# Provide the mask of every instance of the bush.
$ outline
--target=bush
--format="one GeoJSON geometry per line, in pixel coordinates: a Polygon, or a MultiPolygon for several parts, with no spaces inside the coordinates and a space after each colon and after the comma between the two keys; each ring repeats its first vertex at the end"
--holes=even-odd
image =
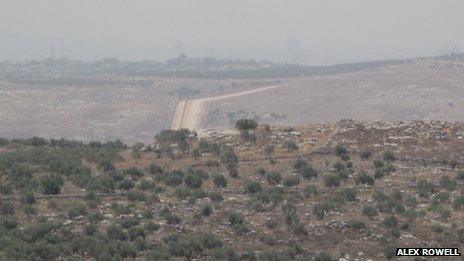
{"type": "Polygon", "coordinates": [[[136,167],[131,167],[133,168],[126,169],[123,171],[124,175],[128,175],[132,177],[135,181],[136,180],[140,178],[143,177],[144,174],[143,171],[136,167]]]}
{"type": "Polygon", "coordinates": [[[317,261],[331,261],[333,260],[330,254],[326,252],[322,251],[320,252],[315,256],[314,260],[317,261]]]}
{"type": "Polygon", "coordinates": [[[389,243],[383,247],[383,253],[387,259],[394,259],[392,258],[396,257],[396,252],[398,247],[397,245],[393,243],[389,243]]]}
{"type": "Polygon", "coordinates": [[[259,200],[255,199],[256,200],[252,200],[250,205],[250,209],[251,209],[256,212],[262,212],[266,211],[266,208],[265,207],[259,200]]]}
{"type": "Polygon", "coordinates": [[[320,220],[322,220],[327,213],[332,209],[331,205],[327,202],[323,203],[316,203],[313,207],[313,215],[314,215],[320,220]]]}
{"type": "Polygon", "coordinates": [[[318,194],[317,189],[317,187],[315,185],[311,184],[306,186],[305,186],[303,190],[303,193],[306,198],[310,198],[313,194],[314,196],[318,194]]]}
{"type": "Polygon", "coordinates": [[[202,178],[199,175],[195,174],[191,174],[191,173],[186,175],[184,181],[187,187],[192,188],[199,188],[201,187],[203,182],[202,178]]]}
{"type": "Polygon", "coordinates": [[[72,208],[68,211],[68,217],[71,219],[73,219],[79,216],[84,216],[88,214],[87,210],[84,206],[80,205],[78,205],[72,208]]]}
{"type": "Polygon", "coordinates": [[[464,181],[464,171],[459,171],[456,176],[456,180],[463,181],[464,181]]]}
{"type": "Polygon", "coordinates": [[[336,174],[330,174],[325,176],[324,177],[324,182],[325,186],[330,187],[336,187],[340,186],[340,176],[336,174]]]}
{"type": "Polygon", "coordinates": [[[298,173],[304,178],[309,180],[310,179],[318,176],[317,172],[312,166],[308,164],[308,165],[298,170],[298,173]]]}
{"type": "Polygon", "coordinates": [[[126,179],[123,180],[123,181],[119,183],[119,187],[120,189],[128,191],[129,190],[133,189],[135,186],[134,182],[130,180],[126,179]]]}
{"type": "Polygon", "coordinates": [[[183,180],[184,174],[182,171],[177,170],[175,171],[171,171],[173,172],[169,173],[164,177],[164,181],[167,186],[176,186],[181,184],[183,180]]]}
{"type": "Polygon", "coordinates": [[[357,196],[356,198],[357,193],[356,189],[352,188],[343,188],[338,194],[342,197],[344,201],[352,202],[356,202],[357,200],[357,196]]]}
{"type": "Polygon", "coordinates": [[[293,152],[298,150],[298,145],[293,141],[285,141],[283,145],[283,148],[287,150],[289,152],[293,152]]]}
{"type": "Polygon", "coordinates": [[[440,224],[436,223],[433,223],[431,226],[431,231],[435,233],[442,233],[444,231],[444,227],[440,224]]]}
{"type": "Polygon", "coordinates": [[[384,221],[383,222],[383,223],[387,228],[392,229],[397,228],[398,224],[398,221],[396,217],[392,215],[385,217],[384,221]]]}
{"type": "Polygon", "coordinates": [[[128,192],[127,195],[128,200],[133,201],[146,201],[147,197],[145,193],[141,191],[136,190],[132,190],[128,192]]]}
{"type": "Polygon", "coordinates": [[[149,261],[156,261],[165,260],[167,261],[172,260],[171,254],[165,248],[161,247],[157,247],[150,251],[149,250],[146,260],[149,261]]]}
{"type": "Polygon", "coordinates": [[[212,260],[219,260],[236,261],[240,260],[240,259],[238,255],[234,249],[228,246],[226,247],[225,247],[213,249],[212,254],[212,260]]]}
{"type": "Polygon", "coordinates": [[[22,197],[22,202],[23,204],[27,204],[31,205],[35,204],[36,200],[36,199],[33,193],[29,192],[25,193],[22,197]]]}
{"type": "Polygon", "coordinates": [[[282,176],[279,172],[273,171],[269,173],[268,173],[266,178],[268,183],[272,185],[274,185],[279,184],[282,180],[282,176]]]}
{"type": "Polygon", "coordinates": [[[364,205],[362,211],[362,215],[366,216],[370,219],[378,215],[378,210],[374,206],[368,205],[364,205]]]}
{"type": "Polygon", "coordinates": [[[218,167],[220,166],[220,162],[215,160],[208,160],[204,161],[203,165],[206,167],[218,167]]]}
{"type": "Polygon", "coordinates": [[[434,205],[435,204],[444,203],[449,200],[450,196],[450,193],[446,191],[445,191],[443,192],[442,192],[435,194],[432,201],[434,205]]]}
{"type": "Polygon", "coordinates": [[[207,204],[203,204],[205,205],[201,206],[200,211],[199,211],[201,215],[206,217],[212,214],[213,213],[213,209],[211,205],[207,204]]]}
{"type": "Polygon", "coordinates": [[[250,194],[255,194],[263,190],[262,186],[259,182],[253,181],[249,181],[245,186],[245,192],[246,192],[250,194]]]}
{"type": "Polygon", "coordinates": [[[196,148],[191,151],[191,156],[196,159],[200,158],[202,155],[201,151],[198,149],[196,148]]]}
{"type": "Polygon", "coordinates": [[[396,160],[396,158],[395,154],[391,151],[385,151],[382,156],[383,160],[391,162],[396,160]]]}
{"type": "Polygon", "coordinates": [[[160,167],[157,165],[153,163],[151,163],[148,168],[149,173],[153,174],[154,175],[160,175],[164,173],[164,170],[160,167]]]}
{"type": "Polygon", "coordinates": [[[1,202],[0,206],[1,214],[4,215],[13,215],[15,213],[15,209],[13,203],[8,201],[4,202],[1,202]]]}
{"type": "Polygon", "coordinates": [[[221,193],[219,192],[215,192],[213,191],[208,193],[208,197],[212,200],[211,201],[215,202],[219,202],[224,200],[224,199],[221,193]]]}
{"type": "Polygon", "coordinates": [[[60,177],[56,175],[48,175],[50,176],[46,176],[42,181],[43,190],[43,194],[48,195],[54,195],[59,194],[64,183],[63,179],[60,177]]]}
{"type": "Polygon", "coordinates": [[[464,206],[464,195],[459,195],[461,196],[456,197],[453,202],[453,207],[456,209],[458,209],[464,206]]]}
{"type": "Polygon", "coordinates": [[[269,156],[270,155],[274,153],[275,151],[275,146],[271,144],[269,144],[265,146],[263,150],[265,154],[269,156]]]}
{"type": "Polygon", "coordinates": [[[445,175],[446,176],[442,176],[440,180],[440,185],[444,188],[448,190],[455,190],[457,186],[457,184],[456,180],[451,179],[449,176],[445,175]]]}
{"type": "Polygon", "coordinates": [[[335,154],[340,157],[341,156],[345,154],[347,154],[347,152],[346,148],[345,148],[341,145],[337,145],[335,148],[335,154]]]}
{"type": "Polygon", "coordinates": [[[227,179],[224,175],[218,174],[217,174],[213,176],[213,181],[216,187],[223,188],[225,188],[226,187],[228,183],[227,179]]]}
{"type": "Polygon", "coordinates": [[[371,157],[372,153],[370,150],[364,149],[366,150],[362,150],[360,153],[360,158],[363,160],[367,160],[371,157]]]}
{"type": "Polygon", "coordinates": [[[361,184],[367,184],[373,186],[375,182],[375,179],[369,175],[368,174],[367,172],[363,171],[356,177],[355,182],[356,185],[361,184]]]}
{"type": "Polygon", "coordinates": [[[280,223],[275,219],[268,219],[266,222],[266,227],[270,229],[274,229],[278,227],[279,227],[280,223]]]}
{"type": "Polygon", "coordinates": [[[435,188],[434,188],[433,184],[429,183],[426,179],[421,179],[417,182],[416,189],[420,197],[424,198],[428,198],[430,194],[434,192],[435,188]]]}
{"type": "Polygon", "coordinates": [[[9,230],[14,229],[18,226],[18,222],[16,218],[10,217],[6,217],[2,219],[2,223],[3,227],[9,230]]]}
{"type": "Polygon", "coordinates": [[[240,130],[249,130],[256,129],[258,126],[257,122],[255,120],[251,119],[240,119],[235,123],[235,127],[240,130]]]}
{"type": "Polygon", "coordinates": [[[366,227],[366,223],[361,220],[351,220],[348,222],[348,226],[351,228],[355,230],[359,230],[367,228],[366,227]]]}
{"type": "Polygon", "coordinates": [[[294,176],[288,176],[284,179],[283,184],[284,186],[289,187],[297,186],[300,182],[300,178],[298,176],[292,175],[294,176]]]}
{"type": "Polygon", "coordinates": [[[238,212],[234,211],[230,211],[228,215],[228,220],[231,226],[232,225],[239,225],[243,223],[244,222],[244,218],[242,214],[238,212]]]}

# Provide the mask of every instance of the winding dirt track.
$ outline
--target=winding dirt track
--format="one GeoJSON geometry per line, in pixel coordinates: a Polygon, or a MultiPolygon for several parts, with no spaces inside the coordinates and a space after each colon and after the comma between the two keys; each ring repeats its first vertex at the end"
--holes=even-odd
{"type": "Polygon", "coordinates": [[[176,130],[183,128],[194,130],[198,130],[200,126],[202,118],[203,110],[206,104],[211,102],[223,100],[265,91],[272,89],[279,88],[285,85],[272,85],[264,87],[246,91],[235,93],[219,96],[207,98],[203,98],[191,100],[183,100],[179,102],[176,106],[176,110],[173,119],[171,123],[171,129],[176,130]]]}

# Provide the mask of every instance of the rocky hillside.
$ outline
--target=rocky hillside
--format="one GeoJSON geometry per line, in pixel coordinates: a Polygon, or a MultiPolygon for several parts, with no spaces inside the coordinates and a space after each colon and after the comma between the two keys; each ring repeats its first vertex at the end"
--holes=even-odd
{"type": "Polygon", "coordinates": [[[464,225],[463,221],[464,193],[463,124],[431,121],[425,122],[366,123],[351,121],[343,121],[333,125],[323,124],[290,128],[263,126],[254,129],[223,133],[203,133],[202,138],[187,130],[160,132],[152,144],[139,144],[129,147],[117,141],[104,143],[97,142],[85,143],[75,141],[34,138],[22,140],[0,140],[0,255],[1,259],[51,260],[64,258],[110,260],[381,260],[394,257],[396,247],[461,247],[464,243],[464,225]]]}

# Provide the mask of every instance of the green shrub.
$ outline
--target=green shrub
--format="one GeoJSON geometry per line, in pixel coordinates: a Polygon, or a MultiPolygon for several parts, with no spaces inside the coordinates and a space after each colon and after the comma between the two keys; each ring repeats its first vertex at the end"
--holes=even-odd
{"type": "Polygon", "coordinates": [[[346,147],[345,149],[342,145],[338,144],[340,145],[336,145],[335,150],[335,154],[340,157],[341,156],[348,153],[346,149],[346,147]]]}
{"type": "Polygon", "coordinates": [[[15,208],[12,202],[8,201],[5,201],[0,203],[0,210],[2,215],[13,215],[15,212],[15,208]]]}
{"type": "Polygon", "coordinates": [[[240,260],[239,256],[236,252],[232,247],[226,246],[228,247],[217,248],[213,249],[211,254],[212,258],[212,260],[218,260],[236,261],[240,260]]]}
{"type": "Polygon", "coordinates": [[[326,202],[324,203],[316,203],[313,207],[313,215],[314,215],[320,220],[322,220],[324,217],[332,208],[330,204],[331,203],[326,202]]]}
{"type": "Polygon", "coordinates": [[[435,233],[440,233],[444,232],[444,228],[441,224],[435,223],[434,222],[431,226],[431,231],[435,233]]]}
{"type": "Polygon", "coordinates": [[[464,181],[464,171],[459,171],[456,175],[456,180],[463,181],[464,181]]]}
{"type": "Polygon", "coordinates": [[[120,189],[128,191],[129,190],[133,189],[135,187],[135,183],[131,180],[128,179],[124,179],[123,181],[119,183],[119,187],[120,189]]]}
{"type": "Polygon", "coordinates": [[[212,191],[214,192],[210,192],[209,191],[208,196],[211,200],[211,201],[215,202],[219,202],[224,200],[224,199],[221,193],[220,192],[216,192],[212,191]]]}
{"type": "Polygon", "coordinates": [[[360,158],[363,160],[367,160],[371,157],[372,153],[370,150],[364,149],[366,150],[362,150],[360,153],[360,158]]]}
{"type": "Polygon", "coordinates": [[[266,222],[266,227],[270,229],[274,229],[278,227],[279,227],[280,223],[275,219],[268,219],[266,222]]]}
{"type": "Polygon", "coordinates": [[[312,195],[316,196],[318,194],[317,189],[317,187],[315,185],[311,184],[310,185],[306,185],[303,190],[303,193],[306,198],[310,198],[312,195]]]}
{"type": "Polygon", "coordinates": [[[298,150],[299,149],[297,144],[293,141],[285,141],[283,145],[283,148],[289,152],[293,152],[298,150]]]}
{"type": "Polygon", "coordinates": [[[234,211],[230,211],[228,215],[228,220],[231,226],[232,225],[239,225],[243,223],[244,222],[244,218],[242,214],[238,212],[234,211]]]}
{"type": "Polygon", "coordinates": [[[59,194],[64,183],[63,179],[60,177],[56,175],[51,175],[47,176],[42,179],[43,193],[43,194],[48,195],[54,195],[59,194]]]}
{"type": "Polygon", "coordinates": [[[420,197],[424,198],[428,198],[429,197],[431,193],[433,193],[435,189],[433,184],[429,183],[426,179],[421,179],[417,182],[416,189],[420,197]]]}
{"type": "Polygon", "coordinates": [[[384,221],[383,222],[383,223],[386,227],[390,229],[397,228],[398,224],[398,221],[396,217],[392,215],[385,217],[384,221]]]}
{"type": "Polygon", "coordinates": [[[199,211],[202,216],[206,217],[212,214],[213,213],[213,209],[211,205],[207,204],[205,204],[201,206],[200,211],[199,211]]]}
{"type": "Polygon", "coordinates": [[[340,176],[337,174],[330,174],[325,176],[324,177],[324,182],[325,186],[330,187],[336,187],[340,186],[340,176]]]}
{"type": "Polygon", "coordinates": [[[191,152],[191,156],[196,159],[200,158],[202,155],[201,151],[197,148],[193,149],[191,152]]]}
{"type": "Polygon", "coordinates": [[[3,227],[9,230],[15,229],[18,225],[18,222],[16,218],[10,217],[7,216],[2,219],[2,223],[3,227]]]}
{"type": "Polygon", "coordinates": [[[444,203],[448,201],[450,197],[450,193],[446,191],[442,192],[441,192],[434,195],[433,200],[433,204],[444,203]]]}
{"type": "Polygon", "coordinates": [[[152,163],[151,163],[148,168],[149,173],[155,175],[160,175],[164,173],[164,170],[156,164],[152,163]]]}
{"type": "Polygon", "coordinates": [[[164,181],[167,186],[175,186],[180,185],[183,181],[184,173],[178,170],[168,173],[164,178],[164,181]]]}
{"type": "Polygon", "coordinates": [[[252,119],[240,119],[235,123],[235,127],[240,130],[249,130],[256,129],[258,125],[256,121],[252,119]]]}
{"type": "Polygon", "coordinates": [[[88,214],[87,209],[82,205],[78,205],[74,207],[73,207],[68,211],[68,215],[70,219],[73,219],[79,216],[84,216],[88,214]]]}
{"type": "Polygon", "coordinates": [[[388,150],[390,151],[385,151],[382,156],[383,160],[388,161],[390,161],[391,162],[396,160],[396,156],[395,155],[392,151],[388,150]]]}
{"type": "Polygon", "coordinates": [[[314,258],[315,261],[332,261],[333,259],[330,254],[324,251],[320,251],[322,252],[317,253],[315,257],[314,258]]]}
{"type": "Polygon", "coordinates": [[[338,194],[341,196],[344,201],[352,202],[356,202],[357,200],[357,193],[356,189],[352,188],[343,188],[338,194]]]}
{"type": "Polygon", "coordinates": [[[348,222],[348,226],[351,228],[355,230],[359,230],[367,228],[366,227],[366,225],[364,221],[360,220],[351,220],[348,222]]]}
{"type": "Polygon", "coordinates": [[[378,209],[371,205],[364,205],[362,210],[362,214],[370,219],[378,215],[378,209]]]}
{"type": "Polygon", "coordinates": [[[132,177],[135,181],[136,180],[140,178],[143,177],[144,174],[143,171],[136,167],[131,167],[133,168],[126,169],[123,171],[124,175],[128,175],[132,177]]]}
{"type": "Polygon", "coordinates": [[[455,209],[459,209],[464,206],[464,194],[461,195],[455,198],[453,202],[453,206],[455,209]]]}
{"type": "Polygon", "coordinates": [[[374,185],[375,181],[375,180],[372,176],[368,175],[368,173],[364,171],[363,171],[356,177],[355,182],[355,184],[363,184],[374,185]]]}
{"type": "Polygon", "coordinates": [[[270,171],[272,172],[268,173],[266,178],[268,183],[272,185],[279,184],[282,180],[282,175],[278,172],[274,171],[270,171]]]}
{"type": "Polygon", "coordinates": [[[128,192],[127,195],[128,200],[133,201],[146,201],[147,197],[147,196],[144,192],[136,190],[132,190],[128,192]]]}
{"type": "Polygon", "coordinates": [[[207,160],[202,164],[206,167],[218,167],[220,166],[220,162],[215,160],[207,160]]]}
{"type": "Polygon", "coordinates": [[[190,173],[185,176],[184,181],[186,186],[193,189],[195,188],[199,188],[202,186],[203,180],[199,175],[190,173]]]}
{"type": "Polygon", "coordinates": [[[250,181],[246,183],[245,188],[245,192],[249,193],[250,194],[255,194],[263,190],[262,185],[258,182],[254,181],[250,181]]]}
{"type": "Polygon", "coordinates": [[[374,160],[373,163],[375,168],[378,169],[382,168],[386,165],[385,164],[383,161],[379,160],[374,160]]]}
{"type": "Polygon", "coordinates": [[[284,186],[289,187],[297,186],[300,182],[300,178],[298,176],[292,175],[293,176],[288,176],[284,179],[283,184],[284,186]]]}
{"type": "Polygon", "coordinates": [[[449,176],[445,175],[446,176],[442,176],[440,180],[440,185],[447,190],[451,190],[451,191],[456,189],[457,185],[457,184],[456,180],[451,179],[449,176]]]}
{"type": "Polygon", "coordinates": [[[383,253],[387,259],[392,259],[396,256],[396,252],[398,247],[397,244],[393,243],[388,243],[390,244],[386,244],[383,248],[383,253]]]}

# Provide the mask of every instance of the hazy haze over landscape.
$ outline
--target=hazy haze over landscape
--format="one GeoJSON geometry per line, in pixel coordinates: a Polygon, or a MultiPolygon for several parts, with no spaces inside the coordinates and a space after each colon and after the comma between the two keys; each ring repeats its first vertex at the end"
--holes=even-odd
{"type": "Polygon", "coordinates": [[[289,61],[288,39],[295,39],[299,41],[303,58],[298,62],[314,64],[325,64],[354,61],[436,55],[441,52],[464,47],[462,11],[464,7],[464,2],[457,0],[411,0],[407,1],[393,0],[388,1],[356,0],[349,1],[337,0],[330,1],[298,0],[293,1],[263,0],[248,1],[244,0],[228,1],[207,0],[197,1],[182,0],[164,1],[141,0],[137,1],[105,0],[60,1],[56,0],[30,1],[2,0],[0,11],[0,60],[42,59],[50,56],[52,45],[58,55],[64,54],[72,58],[92,60],[108,57],[117,57],[130,60],[147,59],[162,60],[176,56],[181,51],[193,57],[213,56],[218,58],[267,59],[275,61],[289,61]]]}

